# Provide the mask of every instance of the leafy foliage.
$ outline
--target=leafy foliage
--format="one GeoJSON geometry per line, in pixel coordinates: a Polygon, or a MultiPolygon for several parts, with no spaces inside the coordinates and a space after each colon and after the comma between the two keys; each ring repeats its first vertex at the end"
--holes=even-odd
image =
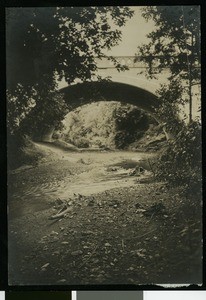
{"type": "Polygon", "coordinates": [[[115,109],[113,113],[113,116],[115,120],[116,126],[115,144],[118,149],[122,149],[124,148],[136,140],[137,140],[143,136],[145,132],[149,127],[149,120],[147,115],[142,111],[136,107],[135,107],[128,105],[121,105],[121,106],[115,109]]]}
{"type": "MultiPolygon", "coordinates": [[[[133,11],[127,7],[117,7],[108,6],[104,7],[55,7],[7,8],[7,12],[6,16],[7,22],[6,32],[7,36],[6,42],[7,50],[7,77],[8,99],[8,128],[10,133],[15,133],[15,131],[20,131],[27,134],[36,133],[51,125],[56,126],[68,112],[62,97],[57,91],[57,80],[61,81],[64,78],[69,85],[77,79],[84,81],[91,80],[97,68],[95,58],[105,56],[104,51],[118,44],[121,39],[121,32],[120,28],[125,25],[126,21],[133,16],[133,11]]],[[[124,69],[124,66],[119,66],[115,59],[111,57],[110,58],[115,64],[118,70],[124,69]]]]}
{"type": "Polygon", "coordinates": [[[192,80],[196,80],[200,78],[200,32],[200,8],[197,6],[147,6],[142,9],[142,15],[147,21],[152,19],[155,23],[154,30],[148,34],[150,42],[139,47],[138,50],[138,55],[142,56],[142,59],[150,65],[148,76],[153,77],[158,73],[162,72],[167,67],[171,72],[171,77],[179,76],[183,79],[187,79],[190,75],[192,80]]]}
{"type": "Polygon", "coordinates": [[[138,48],[138,55],[143,57],[141,59],[147,63],[149,67],[146,74],[149,78],[154,78],[166,68],[170,71],[169,84],[161,86],[157,93],[161,104],[156,113],[163,122],[164,129],[172,136],[166,148],[155,163],[155,174],[160,180],[165,180],[174,185],[183,185],[186,191],[192,194],[201,192],[201,133],[199,120],[192,121],[192,86],[200,82],[200,10],[198,6],[147,6],[142,9],[142,15],[147,20],[153,20],[155,24],[153,31],[149,33],[148,38],[150,39],[149,43],[143,45],[138,48]],[[189,102],[189,125],[185,124],[184,120],[180,120],[180,108],[189,102]],[[188,87],[183,87],[188,81],[188,87]]]}
{"type": "Polygon", "coordinates": [[[9,144],[7,155],[8,153],[8,161],[7,159],[9,169],[14,169],[19,167],[24,164],[28,164],[28,165],[32,164],[35,165],[38,163],[39,159],[43,158],[45,155],[44,151],[42,151],[34,145],[34,143],[30,140],[28,136],[23,136],[19,133],[14,134],[16,135],[8,134],[7,136],[7,140],[8,146],[9,144]]]}
{"type": "Polygon", "coordinates": [[[193,99],[192,90],[192,86],[195,85],[200,84],[201,72],[200,65],[201,61],[200,50],[200,6],[191,6],[147,6],[142,9],[142,15],[147,21],[152,19],[155,23],[154,30],[147,35],[150,40],[149,43],[141,45],[138,49],[138,56],[136,60],[140,59],[147,63],[149,67],[146,72],[146,76],[150,78],[157,78],[157,74],[161,73],[166,69],[170,71],[170,80],[178,78],[185,81],[184,84],[187,84],[187,92],[189,100],[189,121],[192,121],[192,103],[193,99]]]}
{"type": "Polygon", "coordinates": [[[25,134],[33,137],[36,135],[40,136],[43,131],[51,126],[58,128],[63,117],[69,111],[61,93],[57,91],[57,88],[55,83],[48,85],[46,79],[41,82],[42,83],[37,84],[29,91],[23,88],[23,86],[18,83],[17,88],[14,92],[13,95],[8,92],[7,101],[8,104],[7,107],[8,114],[7,115],[8,133],[12,135],[16,133],[21,134],[25,134]]]}
{"type": "Polygon", "coordinates": [[[156,163],[156,169],[158,178],[163,179],[173,185],[183,185],[187,193],[191,193],[197,195],[201,192],[201,133],[200,124],[196,121],[187,126],[184,126],[177,136],[175,140],[170,141],[170,144],[161,156],[160,161],[156,163]]]}
{"type": "Polygon", "coordinates": [[[116,104],[115,102],[109,103],[109,104],[102,101],[94,103],[80,107],[73,111],[68,114],[63,122],[65,126],[64,132],[64,139],[68,142],[74,143],[77,146],[81,148],[82,147],[96,146],[101,147],[105,146],[109,147],[113,147],[114,121],[112,117],[112,112],[116,104]]]}
{"type": "Polygon", "coordinates": [[[182,100],[181,96],[182,94],[182,88],[178,81],[173,81],[167,86],[163,86],[158,92],[160,100],[162,104],[157,113],[165,120],[165,129],[173,134],[173,139],[170,140],[168,145],[154,165],[155,167],[155,174],[159,179],[167,181],[173,185],[182,185],[185,187],[185,191],[191,193],[200,193],[201,189],[201,128],[199,120],[191,122],[187,125],[184,121],[179,119],[178,112],[179,112],[178,105],[182,100]]]}
{"type": "Polygon", "coordinates": [[[63,131],[63,137],[66,141],[74,144],[79,147],[92,147],[92,146],[122,149],[126,148],[133,142],[138,140],[143,136],[151,124],[157,125],[156,121],[143,111],[132,105],[115,102],[109,102],[102,101],[90,104],[79,108],[69,113],[63,122],[65,124],[65,128],[63,131]]]}
{"type": "Polygon", "coordinates": [[[16,88],[12,94],[8,90],[7,93],[7,122],[8,132],[9,134],[13,134],[18,131],[20,127],[22,122],[26,117],[32,109],[33,106],[35,106],[35,101],[32,96],[36,94],[36,90],[34,88],[30,91],[26,91],[21,84],[17,84],[16,88]]]}
{"type": "Polygon", "coordinates": [[[176,135],[181,129],[183,125],[184,127],[184,121],[180,120],[181,106],[185,104],[186,100],[184,100],[182,96],[184,92],[181,81],[178,79],[172,79],[168,85],[167,84],[161,85],[160,90],[159,88],[156,92],[158,96],[159,102],[162,104],[156,110],[156,114],[159,118],[159,119],[163,120],[166,131],[174,135],[176,135]]]}
{"type": "Polygon", "coordinates": [[[24,86],[31,86],[39,81],[42,75],[47,74],[48,79],[52,80],[54,73],[59,80],[65,78],[68,83],[72,83],[77,78],[83,80],[89,80],[95,72],[96,68],[95,58],[105,56],[103,49],[109,50],[121,40],[121,32],[120,28],[125,25],[126,21],[133,15],[133,11],[127,7],[110,6],[100,7],[91,7],[50,7],[20,8],[7,8],[7,49],[8,65],[7,72],[9,89],[15,88],[17,83],[21,83],[24,86]]]}

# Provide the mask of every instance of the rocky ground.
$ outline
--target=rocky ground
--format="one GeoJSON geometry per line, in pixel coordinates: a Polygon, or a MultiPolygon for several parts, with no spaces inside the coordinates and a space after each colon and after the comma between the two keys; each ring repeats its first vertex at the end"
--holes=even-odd
{"type": "Polygon", "coordinates": [[[8,230],[9,244],[9,281],[11,285],[87,285],[128,284],[126,285],[177,283],[201,283],[201,241],[202,233],[200,199],[188,199],[181,195],[181,188],[169,188],[165,183],[155,181],[146,161],[150,160],[153,154],[130,152],[96,151],[70,152],[43,144],[35,144],[47,154],[40,164],[35,166],[27,166],[11,171],[8,176],[9,188],[9,226],[8,230]]]}

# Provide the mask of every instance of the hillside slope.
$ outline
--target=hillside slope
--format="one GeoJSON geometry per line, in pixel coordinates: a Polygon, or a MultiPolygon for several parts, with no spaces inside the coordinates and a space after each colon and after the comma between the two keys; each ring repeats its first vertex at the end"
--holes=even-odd
{"type": "Polygon", "coordinates": [[[64,127],[63,131],[57,135],[67,142],[72,143],[78,147],[95,147],[115,149],[132,149],[134,150],[140,147],[144,149],[144,145],[148,145],[153,142],[157,144],[160,140],[162,142],[165,138],[161,128],[153,118],[143,111],[134,106],[122,104],[118,102],[106,102],[102,101],[100,102],[94,103],[80,107],[68,114],[63,121],[64,127]]]}

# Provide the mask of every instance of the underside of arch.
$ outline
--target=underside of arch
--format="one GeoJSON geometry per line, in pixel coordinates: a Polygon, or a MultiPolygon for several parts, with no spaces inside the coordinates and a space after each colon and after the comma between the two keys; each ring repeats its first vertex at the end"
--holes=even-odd
{"type": "MultiPolygon", "coordinates": [[[[160,106],[160,102],[158,101],[158,97],[152,93],[144,89],[131,85],[117,82],[109,81],[96,81],[80,83],[76,84],[60,89],[60,92],[64,93],[64,98],[70,110],[73,110],[79,107],[90,103],[102,101],[115,101],[134,105],[139,108],[147,112],[156,119],[158,123],[162,121],[156,116],[155,110],[160,106]]],[[[46,141],[50,141],[53,134],[47,131],[42,139],[46,141]]],[[[54,132],[54,126],[53,129],[54,132]]]]}
{"type": "Polygon", "coordinates": [[[65,100],[68,104],[69,108],[72,110],[80,106],[94,102],[103,101],[115,101],[132,104],[148,112],[156,118],[155,109],[159,107],[159,102],[157,96],[150,92],[141,88],[137,87],[127,84],[115,82],[107,81],[95,81],[89,82],[80,83],[73,85],[67,87],[60,90],[65,96],[65,100]]]}

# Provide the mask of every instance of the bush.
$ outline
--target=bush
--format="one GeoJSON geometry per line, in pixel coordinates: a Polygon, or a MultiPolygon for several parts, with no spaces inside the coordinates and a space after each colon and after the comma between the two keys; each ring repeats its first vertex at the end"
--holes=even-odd
{"type": "Polygon", "coordinates": [[[71,142],[76,145],[81,147],[85,147],[85,141],[89,147],[96,146],[101,148],[108,147],[111,149],[117,148],[118,149],[125,149],[132,143],[140,139],[148,129],[151,124],[157,124],[157,122],[145,112],[138,108],[132,105],[115,102],[106,102],[100,101],[100,102],[87,105],[77,109],[73,112],[69,113],[64,122],[65,126],[64,135],[64,141],[71,142]]]}
{"type": "Polygon", "coordinates": [[[7,91],[7,126],[9,135],[16,134],[27,135],[31,137],[41,136],[45,131],[51,127],[55,127],[57,129],[61,129],[61,122],[67,113],[68,111],[68,107],[64,100],[64,96],[57,89],[57,85],[54,81],[52,84],[48,82],[48,78],[44,76],[39,84],[35,86],[29,87],[25,87],[19,84],[18,84],[16,88],[12,93],[7,91]]]}
{"type": "Polygon", "coordinates": [[[76,140],[74,144],[79,148],[89,148],[90,144],[88,140],[87,139],[82,137],[83,138],[78,138],[80,139],[76,140]]]}
{"type": "Polygon", "coordinates": [[[183,98],[184,92],[181,81],[177,79],[171,81],[168,86],[164,84],[157,92],[161,104],[157,111],[159,118],[163,120],[165,129],[173,138],[168,141],[168,145],[160,155],[158,160],[154,164],[154,173],[158,179],[166,181],[171,185],[178,186],[184,186],[187,193],[201,193],[201,127],[199,121],[192,121],[187,125],[184,121],[180,119],[180,106],[185,104],[188,100],[183,98]]]}
{"type": "Polygon", "coordinates": [[[151,122],[155,123],[155,120],[151,119],[147,114],[140,109],[136,107],[129,105],[122,105],[114,110],[113,115],[113,116],[115,120],[116,128],[116,132],[114,140],[115,140],[115,146],[119,149],[124,149],[130,144],[140,139],[145,133],[149,128],[149,126],[151,122]]]}
{"type": "Polygon", "coordinates": [[[23,164],[34,165],[38,162],[38,160],[44,157],[44,152],[37,149],[31,140],[26,136],[18,135],[19,134],[13,135],[8,134],[7,139],[7,147],[8,149],[7,154],[8,158],[7,163],[8,161],[8,169],[14,169],[19,167],[23,165],[23,164]]]}
{"type": "Polygon", "coordinates": [[[201,178],[202,173],[201,169],[202,165],[201,148],[201,128],[199,122],[195,121],[184,127],[182,129],[177,135],[175,139],[170,141],[167,147],[164,151],[160,156],[158,161],[154,164],[155,170],[155,174],[159,179],[167,181],[171,184],[176,186],[182,184],[187,192],[198,193],[201,191],[201,178]]]}

